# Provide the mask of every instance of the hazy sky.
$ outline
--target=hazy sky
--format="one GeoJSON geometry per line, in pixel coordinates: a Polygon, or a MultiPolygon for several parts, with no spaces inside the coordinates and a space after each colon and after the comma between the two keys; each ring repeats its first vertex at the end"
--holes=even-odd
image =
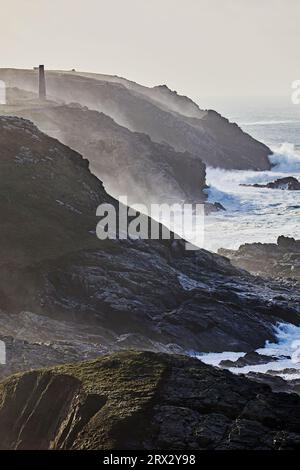
{"type": "Polygon", "coordinates": [[[0,67],[29,68],[43,62],[48,68],[63,69],[75,68],[81,70],[121,75],[147,85],[167,83],[170,87],[193,97],[224,95],[285,95],[290,93],[291,81],[300,78],[300,0],[295,0],[4,0],[0,0],[1,14],[1,52],[0,67]]]}

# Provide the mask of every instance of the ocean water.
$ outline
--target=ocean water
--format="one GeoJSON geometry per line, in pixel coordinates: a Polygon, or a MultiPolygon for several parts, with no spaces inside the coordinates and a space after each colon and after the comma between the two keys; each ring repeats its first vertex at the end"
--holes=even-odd
{"type": "Polygon", "coordinates": [[[243,130],[269,146],[275,154],[270,158],[273,165],[272,171],[264,172],[242,171],[226,171],[219,169],[208,168],[207,175],[209,201],[222,203],[226,211],[205,217],[204,240],[204,247],[212,251],[217,251],[220,247],[236,249],[243,243],[260,242],[267,242],[274,243],[279,235],[292,236],[300,239],[300,192],[243,187],[239,184],[266,183],[285,176],[294,176],[300,180],[300,106],[292,105],[287,98],[279,100],[258,100],[250,104],[244,101],[240,104],[222,101],[213,105],[231,121],[237,122],[243,130]]]}
{"type": "MultiPolygon", "coordinates": [[[[208,168],[207,177],[209,186],[208,195],[211,202],[221,202],[227,210],[206,217],[204,231],[204,247],[212,251],[217,251],[220,247],[236,249],[243,243],[260,242],[274,243],[280,235],[290,236],[300,239],[300,191],[287,191],[244,187],[239,184],[266,183],[285,176],[294,176],[300,180],[300,106],[292,105],[288,98],[278,100],[257,100],[250,103],[246,100],[241,103],[235,103],[231,101],[216,101],[211,107],[217,109],[231,121],[238,123],[243,130],[269,146],[275,154],[270,158],[273,165],[272,171],[264,172],[242,171],[230,171],[208,168]]],[[[276,344],[267,342],[264,348],[256,351],[271,358],[266,364],[229,369],[236,374],[245,374],[251,371],[265,373],[269,371],[287,380],[300,379],[300,328],[290,324],[282,323],[276,326],[276,344]]],[[[221,353],[198,354],[198,358],[206,363],[218,366],[223,359],[230,359],[234,361],[246,353],[225,351],[221,353]]]]}

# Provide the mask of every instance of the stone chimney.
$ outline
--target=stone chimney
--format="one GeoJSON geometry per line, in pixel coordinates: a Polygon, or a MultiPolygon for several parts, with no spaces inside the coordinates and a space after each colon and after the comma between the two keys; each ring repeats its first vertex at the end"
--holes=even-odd
{"type": "Polygon", "coordinates": [[[45,100],[46,98],[46,87],[45,76],[44,65],[39,65],[39,99],[41,100],[45,100]]]}

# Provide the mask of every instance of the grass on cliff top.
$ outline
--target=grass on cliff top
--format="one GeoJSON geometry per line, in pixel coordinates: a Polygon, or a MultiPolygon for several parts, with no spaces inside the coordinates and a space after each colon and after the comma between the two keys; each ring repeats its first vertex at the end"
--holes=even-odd
{"type": "Polygon", "coordinates": [[[0,392],[11,383],[16,384],[20,378],[30,373],[34,373],[40,375],[51,373],[58,375],[66,375],[74,377],[81,382],[84,392],[88,394],[106,394],[113,395],[122,393],[131,394],[135,391],[139,394],[148,395],[155,390],[162,377],[167,368],[167,363],[163,360],[163,356],[155,353],[131,350],[127,351],[113,353],[91,360],[49,367],[26,372],[21,372],[13,375],[7,378],[0,383],[0,392]]]}
{"type": "MultiPolygon", "coordinates": [[[[128,436],[134,436],[137,440],[142,439],[145,433],[144,424],[148,411],[155,403],[157,395],[161,389],[168,366],[162,355],[146,352],[125,351],[127,352],[114,353],[95,360],[58,366],[15,375],[0,383],[0,410],[3,404],[15,396],[22,378],[26,379],[33,373],[33,379],[22,400],[25,404],[44,377],[47,384],[52,380],[51,375],[62,377],[62,386],[64,386],[63,376],[73,377],[79,381],[80,388],[76,393],[81,403],[88,403],[87,396],[97,396],[100,404],[99,410],[90,420],[80,435],[72,445],[77,449],[109,449],[127,445],[128,436]]],[[[51,396],[47,403],[51,402],[51,396]]],[[[14,401],[10,404],[14,407],[14,401]]]]}
{"type": "Polygon", "coordinates": [[[116,390],[120,391],[120,389],[131,391],[134,389],[139,389],[142,385],[144,390],[149,387],[150,389],[157,384],[166,369],[166,365],[160,356],[153,353],[132,351],[124,351],[106,355],[95,360],[78,363],[63,365],[53,368],[47,369],[59,374],[65,374],[73,376],[82,382],[84,389],[87,393],[100,393],[106,390],[116,390]]]}

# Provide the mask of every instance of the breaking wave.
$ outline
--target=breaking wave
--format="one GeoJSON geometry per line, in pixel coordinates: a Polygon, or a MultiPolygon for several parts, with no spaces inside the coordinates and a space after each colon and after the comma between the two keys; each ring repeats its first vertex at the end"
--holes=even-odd
{"type": "Polygon", "coordinates": [[[205,190],[208,196],[208,201],[212,203],[218,202],[222,204],[227,210],[236,210],[240,209],[242,205],[241,200],[241,198],[231,193],[227,192],[223,189],[221,189],[216,186],[211,185],[208,189],[205,190]]]}
{"type": "Polygon", "coordinates": [[[295,173],[293,172],[300,173],[300,156],[299,151],[297,152],[294,144],[288,143],[284,143],[276,148],[272,149],[274,153],[270,158],[271,162],[274,166],[273,167],[273,171],[279,172],[283,172],[288,173],[286,172],[295,173]]]}
{"type": "Polygon", "coordinates": [[[236,170],[230,171],[218,168],[207,168],[207,183],[209,187],[207,191],[209,202],[219,202],[225,207],[226,211],[221,211],[207,216],[205,222],[205,248],[212,251],[216,251],[221,248],[237,249],[241,244],[254,242],[275,243],[280,235],[289,236],[299,238],[299,220],[300,212],[299,191],[281,191],[246,186],[257,183],[264,184],[286,176],[293,176],[300,180],[300,155],[293,144],[285,143],[273,149],[274,153],[271,157],[273,167],[271,171],[252,171],[236,170]]]}
{"type": "MultiPolygon", "coordinates": [[[[233,373],[238,374],[246,374],[250,372],[265,373],[272,371],[272,375],[276,375],[287,380],[300,379],[300,328],[292,324],[284,323],[280,323],[275,327],[276,343],[271,343],[267,341],[265,347],[255,350],[261,355],[270,357],[270,361],[263,364],[232,368],[228,369],[233,373]]],[[[235,361],[244,356],[245,352],[225,352],[221,353],[205,353],[193,354],[203,362],[210,365],[219,366],[221,361],[225,359],[235,361]]]]}

